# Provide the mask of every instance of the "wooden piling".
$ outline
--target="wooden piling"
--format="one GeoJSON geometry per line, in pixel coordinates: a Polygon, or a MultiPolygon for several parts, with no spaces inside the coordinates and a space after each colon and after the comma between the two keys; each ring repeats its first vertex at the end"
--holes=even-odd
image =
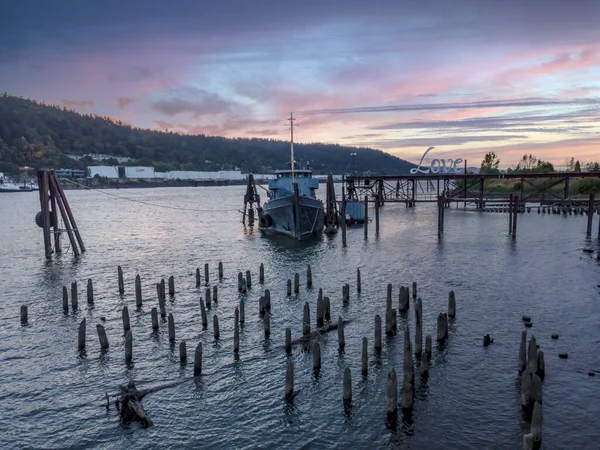
{"type": "Polygon", "coordinates": [[[86,342],[85,344],[86,324],[86,320],[84,317],[79,326],[78,333],[78,349],[81,350],[85,350],[86,342]]]}
{"type": "Polygon", "coordinates": [[[141,280],[140,275],[138,274],[135,279],[135,288],[136,306],[138,309],[142,307],[142,299],[141,280]]]}
{"type": "Polygon", "coordinates": [[[204,299],[200,299],[201,314],[202,326],[203,330],[207,329],[208,322],[207,319],[207,315],[204,301],[202,300],[204,299]]]}
{"type": "Polygon", "coordinates": [[[88,305],[93,305],[94,303],[94,298],[93,289],[92,278],[88,279],[87,288],[87,299],[88,305]]]}
{"type": "Polygon", "coordinates": [[[270,335],[270,316],[268,313],[264,315],[263,320],[264,330],[265,338],[268,339],[270,335]]]}
{"type": "Polygon", "coordinates": [[[317,328],[322,327],[324,324],[324,303],[322,299],[318,298],[317,300],[316,311],[316,324],[317,328]]]}
{"type": "Polygon", "coordinates": [[[206,262],[204,266],[205,278],[205,284],[208,284],[209,282],[209,264],[207,263],[206,262]]]}
{"type": "Polygon", "coordinates": [[[165,283],[164,279],[161,279],[160,286],[160,294],[163,301],[167,300],[166,299],[165,288],[165,283]]]}
{"type": "Polygon", "coordinates": [[[448,311],[448,317],[451,318],[455,318],[456,314],[456,303],[455,294],[453,290],[449,292],[448,311]]]}
{"type": "Polygon", "coordinates": [[[320,347],[318,342],[314,342],[312,350],[313,358],[313,369],[316,373],[320,370],[321,366],[321,356],[320,347]]]}
{"type": "Polygon", "coordinates": [[[413,299],[416,299],[417,297],[417,284],[418,283],[414,282],[412,284],[412,295],[413,299]]]}
{"type": "Polygon", "coordinates": [[[349,302],[349,286],[348,284],[344,284],[342,290],[342,299],[344,304],[350,303],[349,302]]]}
{"type": "Polygon", "coordinates": [[[538,363],[537,345],[536,340],[534,336],[532,336],[529,342],[527,358],[527,367],[528,371],[532,374],[537,374],[537,361],[538,363]]]}
{"type": "Polygon", "coordinates": [[[130,320],[129,316],[128,307],[124,306],[122,310],[122,317],[124,334],[126,334],[130,329],[130,320]]]}
{"type": "Polygon", "coordinates": [[[331,312],[330,301],[329,297],[324,297],[323,301],[324,307],[325,317],[324,315],[325,321],[330,321],[331,319],[331,312]]]}
{"type": "Polygon", "coordinates": [[[385,323],[386,335],[388,336],[392,336],[393,334],[392,317],[392,313],[391,302],[388,302],[388,304],[386,308],[385,323]]]}
{"type": "Polygon", "coordinates": [[[377,352],[381,351],[382,345],[382,329],[381,318],[379,315],[375,315],[375,326],[374,347],[376,352],[377,352]]]}
{"type": "Polygon", "coordinates": [[[287,365],[286,375],[285,390],[285,396],[287,400],[291,400],[294,390],[294,366],[292,362],[290,361],[287,365]]]}
{"type": "Polygon", "coordinates": [[[223,278],[223,264],[220,260],[219,262],[218,265],[218,276],[219,280],[222,280],[223,278]]]}
{"type": "Polygon", "coordinates": [[[351,371],[349,367],[346,367],[344,371],[343,390],[343,396],[344,402],[348,403],[352,401],[352,388],[351,371]]]}
{"type": "Polygon", "coordinates": [[[393,286],[390,282],[387,286],[387,304],[390,306],[388,306],[391,310],[392,294],[393,290],[393,286]]]}
{"type": "Polygon", "coordinates": [[[409,309],[410,302],[409,295],[409,291],[408,287],[401,286],[400,288],[399,295],[399,311],[402,313],[406,313],[409,309]]]}
{"type": "Polygon", "coordinates": [[[77,310],[78,308],[78,295],[77,282],[72,282],[71,285],[71,303],[73,311],[77,310]]]}
{"type": "MultiPolygon", "coordinates": [[[[234,349],[234,353],[235,355],[239,354],[239,325],[237,321],[235,321],[234,324],[234,338],[233,336],[234,345],[233,343],[234,349]]],[[[236,309],[236,314],[238,311],[236,307],[236,309]]]]}
{"type": "Polygon", "coordinates": [[[218,316],[216,315],[213,316],[213,320],[214,336],[215,340],[218,340],[220,336],[219,327],[218,316]]]}
{"type": "Polygon", "coordinates": [[[538,350],[538,360],[537,375],[541,378],[539,379],[543,380],[545,376],[545,369],[544,352],[540,350],[539,352],[538,350]]]}
{"type": "Polygon", "coordinates": [[[531,400],[531,395],[532,383],[531,374],[527,368],[521,375],[521,405],[525,408],[529,407],[531,400]]]}
{"type": "Polygon", "coordinates": [[[518,373],[521,375],[527,366],[526,348],[527,342],[526,343],[527,336],[527,332],[522,330],[521,335],[521,340],[519,349],[518,364],[518,373]]]}
{"type": "Polygon", "coordinates": [[[20,319],[22,324],[27,324],[28,320],[28,308],[26,305],[22,305],[20,309],[20,319]]]}
{"type": "Polygon", "coordinates": [[[596,194],[593,193],[589,194],[588,207],[587,228],[587,235],[588,237],[592,235],[593,216],[594,214],[594,205],[595,195],[596,194]]]}
{"type": "Polygon", "coordinates": [[[362,363],[361,367],[363,376],[366,376],[368,373],[368,342],[367,337],[363,337],[362,342],[362,363]]]}
{"type": "Polygon", "coordinates": [[[542,439],[542,406],[538,401],[534,405],[531,422],[531,433],[534,443],[538,445],[538,447],[542,439]]]}
{"type": "Polygon", "coordinates": [[[168,280],[168,284],[169,294],[170,296],[174,296],[175,295],[174,276],[170,276],[168,280]]]}
{"type": "Polygon", "coordinates": [[[414,381],[414,365],[412,351],[412,346],[410,342],[410,334],[408,324],[405,328],[404,339],[404,347],[403,370],[404,378],[409,380],[414,389],[415,384],[414,381]]]}
{"type": "Polygon", "coordinates": [[[368,240],[368,197],[369,196],[365,195],[364,204],[364,238],[368,240]]]}
{"type": "Polygon", "coordinates": [[[202,369],[202,342],[199,342],[197,346],[195,351],[194,368],[194,376],[198,376],[201,375],[202,369]]]}
{"type": "Polygon", "coordinates": [[[130,329],[126,334],[125,339],[125,359],[128,364],[132,361],[132,333],[130,329]]]}
{"type": "Polygon", "coordinates": [[[259,283],[262,284],[264,283],[264,265],[262,262],[259,269],[259,283]]]}
{"type": "Polygon", "coordinates": [[[387,399],[387,411],[388,415],[396,415],[398,407],[398,394],[397,377],[396,372],[393,367],[388,374],[387,393],[386,397],[387,399]]]}
{"type": "Polygon", "coordinates": [[[63,304],[63,310],[64,312],[68,312],[68,294],[67,287],[65,286],[63,286],[62,294],[63,304]]]}
{"type": "Polygon", "coordinates": [[[423,337],[422,332],[422,301],[419,297],[416,304],[415,333],[415,353],[418,357],[422,352],[422,341],[423,337]]]}
{"type": "Polygon", "coordinates": [[[346,216],[346,200],[345,193],[343,193],[342,196],[341,218],[342,238],[342,246],[345,248],[347,245],[347,232],[346,227],[347,229],[346,216]]]}
{"type": "Polygon", "coordinates": [[[532,374],[531,379],[532,383],[531,392],[531,401],[534,402],[538,402],[541,404],[543,403],[542,394],[542,381],[540,377],[536,374],[532,374]]]}
{"type": "Polygon", "coordinates": [[[96,326],[101,349],[105,350],[109,348],[109,341],[108,341],[105,329],[102,325],[98,324],[96,326]]]}
{"type": "Polygon", "coordinates": [[[375,201],[375,225],[376,229],[375,230],[377,235],[379,234],[379,230],[380,210],[379,212],[380,204],[380,200],[378,196],[375,201]]]}
{"type": "Polygon", "coordinates": [[[239,317],[240,324],[244,324],[245,322],[245,303],[244,299],[240,299],[240,304],[239,308],[240,312],[240,319],[239,317]]]}
{"type": "Polygon", "coordinates": [[[360,268],[357,268],[357,293],[360,294],[361,292],[361,275],[360,268]]]}
{"type": "Polygon", "coordinates": [[[520,207],[519,198],[519,196],[515,195],[514,198],[513,208],[512,215],[512,238],[515,239],[517,234],[517,219],[520,207]]]}
{"type": "Polygon", "coordinates": [[[211,290],[210,288],[206,288],[205,293],[206,308],[210,308],[212,303],[211,296],[211,290]]]}
{"type": "Polygon", "coordinates": [[[448,336],[448,325],[447,314],[443,313],[439,313],[437,321],[437,341],[442,344],[446,343],[448,336]]]}
{"type": "Polygon", "coordinates": [[[311,331],[310,322],[310,309],[309,304],[307,301],[304,306],[303,313],[303,335],[309,335],[311,331]]]}
{"type": "Polygon", "coordinates": [[[119,264],[118,269],[118,286],[119,294],[122,295],[124,294],[124,287],[123,272],[121,267],[119,264]]]}
{"type": "Polygon", "coordinates": [[[402,387],[402,409],[407,412],[412,411],[414,402],[413,395],[413,386],[408,379],[404,376],[402,387]]]}
{"type": "Polygon", "coordinates": [[[421,377],[426,378],[428,377],[429,363],[429,359],[426,352],[421,353],[421,360],[419,368],[421,377]]]}
{"type": "Polygon", "coordinates": [[[297,273],[295,273],[294,280],[294,293],[297,294],[299,293],[300,287],[299,274],[297,273]]]}
{"type": "Polygon", "coordinates": [[[196,268],[196,288],[199,288],[201,284],[201,280],[200,269],[198,268],[196,268]]]}
{"type": "Polygon", "coordinates": [[[291,353],[292,345],[291,330],[289,327],[285,329],[285,350],[287,354],[291,353]]]}
{"type": "Polygon", "coordinates": [[[308,288],[312,287],[312,273],[310,263],[307,267],[306,283],[308,288]]]}
{"type": "Polygon", "coordinates": [[[248,288],[247,283],[245,277],[242,277],[242,293],[246,293],[248,288]]]}
{"type": "Polygon", "coordinates": [[[176,340],[174,319],[172,313],[169,313],[168,318],[168,334],[169,340],[170,342],[174,342],[176,340]]]}
{"type": "Polygon", "coordinates": [[[212,300],[216,303],[218,303],[218,288],[216,284],[214,287],[213,285],[213,295],[212,300]]]}
{"type": "Polygon", "coordinates": [[[338,318],[338,333],[339,349],[344,351],[345,345],[344,324],[341,316],[339,317],[338,318]]]}
{"type": "Polygon", "coordinates": [[[431,358],[432,352],[432,339],[431,335],[427,335],[426,338],[426,354],[429,359],[431,358]]]}
{"type": "Polygon", "coordinates": [[[151,310],[152,325],[152,329],[155,330],[159,329],[158,314],[157,310],[154,306],[151,310]]]}
{"type": "Polygon", "coordinates": [[[251,274],[250,270],[247,270],[246,273],[246,286],[247,288],[251,288],[252,284],[251,278],[251,274]]]}
{"type": "Polygon", "coordinates": [[[287,282],[287,295],[288,297],[292,295],[292,283],[291,279],[288,279],[287,282]]]}
{"type": "Polygon", "coordinates": [[[242,272],[238,272],[238,291],[241,292],[242,292],[243,278],[243,274],[242,272]]]}
{"type": "Polygon", "coordinates": [[[187,354],[186,341],[184,340],[185,341],[181,341],[179,346],[180,362],[184,363],[185,362],[187,361],[187,354]]]}

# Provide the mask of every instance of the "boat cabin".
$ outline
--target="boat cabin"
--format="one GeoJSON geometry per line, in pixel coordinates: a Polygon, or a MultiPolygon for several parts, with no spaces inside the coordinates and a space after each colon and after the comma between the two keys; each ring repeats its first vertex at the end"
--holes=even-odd
{"type": "MultiPolygon", "coordinates": [[[[280,170],[275,172],[276,178],[269,181],[270,199],[276,199],[293,195],[294,191],[292,180],[292,170],[280,170]]],[[[319,180],[312,178],[312,170],[303,169],[293,170],[294,177],[293,182],[298,185],[299,196],[317,198],[315,193],[319,186],[319,180]]]]}

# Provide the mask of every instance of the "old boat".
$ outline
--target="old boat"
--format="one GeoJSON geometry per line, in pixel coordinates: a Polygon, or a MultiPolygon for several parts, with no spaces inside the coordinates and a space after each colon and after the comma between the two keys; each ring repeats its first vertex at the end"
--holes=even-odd
{"type": "Polygon", "coordinates": [[[293,124],[294,118],[290,114],[291,132],[291,156],[290,169],[276,171],[274,179],[269,180],[267,195],[268,199],[259,210],[259,229],[267,234],[280,234],[297,240],[301,240],[313,235],[319,235],[323,232],[324,224],[324,206],[322,201],[316,198],[316,191],[319,186],[319,181],[312,177],[312,172],[308,166],[303,169],[295,169],[293,146],[293,124]]]}

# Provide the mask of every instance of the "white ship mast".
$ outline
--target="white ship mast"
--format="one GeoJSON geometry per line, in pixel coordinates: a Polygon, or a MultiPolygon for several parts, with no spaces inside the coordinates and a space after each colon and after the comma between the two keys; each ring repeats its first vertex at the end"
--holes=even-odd
{"type": "Polygon", "coordinates": [[[294,143],[293,139],[294,133],[293,135],[294,129],[294,121],[297,120],[293,118],[293,113],[290,113],[290,117],[291,118],[287,119],[290,123],[291,141],[290,140],[291,146],[291,167],[292,183],[294,183],[294,143]]]}

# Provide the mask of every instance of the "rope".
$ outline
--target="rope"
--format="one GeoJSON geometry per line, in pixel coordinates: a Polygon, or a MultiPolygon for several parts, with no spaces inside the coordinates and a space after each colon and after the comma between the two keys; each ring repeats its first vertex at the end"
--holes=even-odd
{"type": "Polygon", "coordinates": [[[204,212],[233,212],[235,211],[240,212],[239,209],[198,209],[181,207],[177,207],[157,204],[129,198],[110,193],[103,190],[90,187],[76,182],[71,180],[65,179],[65,181],[86,189],[96,191],[104,194],[109,196],[136,203],[162,208],[168,209],[185,211],[204,212]]]}

